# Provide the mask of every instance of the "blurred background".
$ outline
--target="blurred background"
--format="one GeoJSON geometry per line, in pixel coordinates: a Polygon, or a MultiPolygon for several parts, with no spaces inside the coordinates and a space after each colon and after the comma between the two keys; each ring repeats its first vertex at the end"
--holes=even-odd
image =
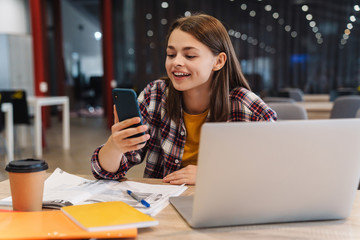
{"type": "Polygon", "coordinates": [[[34,63],[32,55],[34,51],[31,41],[34,33],[43,35],[41,47],[43,53],[41,57],[45,67],[44,80],[49,87],[45,95],[68,95],[71,99],[71,109],[81,114],[84,106],[92,106],[95,114],[102,114],[106,101],[102,98],[109,86],[128,87],[141,91],[147,83],[165,75],[164,63],[165,59],[165,37],[169,26],[175,18],[197,12],[209,13],[221,20],[227,28],[242,67],[254,91],[262,95],[274,95],[281,88],[299,88],[305,93],[329,93],[346,88],[350,91],[357,91],[360,84],[359,1],[355,0],[199,0],[103,0],[37,0],[33,1],[17,0],[0,0],[0,45],[1,55],[0,88],[12,87],[11,81],[26,82],[26,87],[30,95],[35,92],[37,80],[33,76],[34,63]],[[11,57],[4,56],[5,48],[23,40],[17,38],[24,38],[28,43],[12,50],[14,55],[18,55],[17,68],[6,71],[5,66],[11,64],[11,57]],[[40,18],[42,26],[38,27],[30,23],[35,18],[40,18]],[[109,74],[112,79],[104,79],[104,74],[109,74]],[[104,55],[110,48],[111,56],[104,55]],[[28,60],[21,65],[20,63],[23,58],[28,60]],[[16,74],[6,73],[17,70],[16,74]],[[37,10],[31,5],[39,5],[37,10]]]}
{"type": "MultiPolygon", "coordinates": [[[[0,0],[0,89],[25,89],[28,96],[68,96],[70,100],[70,108],[73,124],[75,120],[78,126],[82,126],[82,123],[97,120],[89,130],[100,127],[103,137],[93,137],[100,140],[89,147],[89,156],[96,145],[106,140],[113,120],[112,110],[111,89],[115,87],[126,87],[135,89],[138,93],[150,82],[166,74],[164,66],[165,58],[165,37],[169,26],[174,19],[200,12],[212,15],[224,23],[232,41],[243,71],[247,78],[254,92],[263,97],[279,97],[284,89],[298,89],[306,96],[316,95],[326,96],[331,102],[339,95],[358,95],[360,90],[360,0],[180,0],[0,0]]],[[[57,109],[49,111],[46,117],[51,118],[57,109]]]]}

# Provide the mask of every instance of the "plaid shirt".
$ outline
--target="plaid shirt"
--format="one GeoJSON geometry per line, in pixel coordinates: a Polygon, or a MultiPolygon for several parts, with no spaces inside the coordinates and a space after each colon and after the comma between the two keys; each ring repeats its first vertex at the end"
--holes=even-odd
{"type": "MultiPolygon", "coordinates": [[[[121,179],[130,168],[146,159],[146,165],[144,177],[157,178],[162,178],[170,173],[180,169],[186,138],[186,131],[183,119],[180,120],[179,126],[169,118],[166,107],[168,88],[164,80],[157,80],[150,83],[138,97],[139,106],[143,119],[143,123],[147,124],[150,137],[145,147],[139,150],[125,153],[121,161],[121,165],[117,172],[114,173],[108,172],[101,168],[98,158],[98,153],[102,146],[96,149],[91,160],[91,167],[94,176],[99,179],[121,179]]],[[[230,92],[231,110],[228,121],[272,121],[276,120],[276,113],[272,110],[254,93],[244,88],[236,88],[230,92]]]]}

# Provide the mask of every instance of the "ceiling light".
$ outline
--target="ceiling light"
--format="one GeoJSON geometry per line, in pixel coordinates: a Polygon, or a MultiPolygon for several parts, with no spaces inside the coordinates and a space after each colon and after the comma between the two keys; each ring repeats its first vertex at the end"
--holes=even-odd
{"type": "Polygon", "coordinates": [[[132,55],[136,52],[135,51],[133,48],[129,48],[128,50],[128,54],[131,55],[132,55]]]}
{"type": "Polygon", "coordinates": [[[161,23],[162,25],[166,25],[168,21],[166,20],[168,19],[163,18],[162,20],[161,18],[161,23]]]}
{"type": "Polygon", "coordinates": [[[147,36],[152,37],[154,33],[153,32],[152,30],[148,30],[147,32],[147,36]]]}
{"type": "Polygon", "coordinates": [[[276,12],[274,12],[272,16],[273,16],[274,19],[278,19],[279,18],[279,14],[276,12]]]}
{"type": "Polygon", "coordinates": [[[302,7],[302,11],[307,12],[309,8],[308,5],[303,5],[302,7]]]}
{"type": "Polygon", "coordinates": [[[152,14],[151,13],[147,13],[146,15],[146,19],[149,20],[153,19],[152,18],[152,14]]]}
{"type": "Polygon", "coordinates": [[[271,5],[267,5],[263,8],[267,11],[271,11],[272,10],[272,6],[271,5]]]}
{"type": "Polygon", "coordinates": [[[161,5],[162,8],[168,8],[169,6],[168,2],[162,2],[161,5]]]}
{"type": "Polygon", "coordinates": [[[95,32],[94,35],[95,40],[101,40],[102,36],[102,33],[100,32],[95,32]]]}

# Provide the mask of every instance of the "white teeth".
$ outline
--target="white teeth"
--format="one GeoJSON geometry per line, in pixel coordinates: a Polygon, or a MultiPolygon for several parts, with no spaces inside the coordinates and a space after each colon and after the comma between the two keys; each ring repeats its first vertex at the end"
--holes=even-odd
{"type": "Polygon", "coordinates": [[[174,75],[177,76],[186,76],[190,75],[190,74],[178,72],[174,72],[174,75]]]}

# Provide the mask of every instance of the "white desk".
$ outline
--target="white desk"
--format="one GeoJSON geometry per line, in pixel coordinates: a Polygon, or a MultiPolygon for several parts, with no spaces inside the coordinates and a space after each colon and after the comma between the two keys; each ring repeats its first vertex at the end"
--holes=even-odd
{"type": "Polygon", "coordinates": [[[11,103],[2,103],[1,106],[1,112],[2,110],[5,114],[5,128],[6,134],[7,152],[8,160],[9,162],[13,160],[14,160],[14,133],[13,114],[13,107],[11,103]]]}
{"type": "Polygon", "coordinates": [[[70,117],[69,110],[69,98],[66,96],[61,96],[39,97],[29,96],[27,99],[29,105],[34,108],[34,115],[35,149],[35,155],[38,159],[42,157],[42,114],[41,108],[44,106],[59,105],[63,106],[62,112],[63,126],[63,149],[68,150],[70,147],[70,132],[69,115],[70,117]]]}

